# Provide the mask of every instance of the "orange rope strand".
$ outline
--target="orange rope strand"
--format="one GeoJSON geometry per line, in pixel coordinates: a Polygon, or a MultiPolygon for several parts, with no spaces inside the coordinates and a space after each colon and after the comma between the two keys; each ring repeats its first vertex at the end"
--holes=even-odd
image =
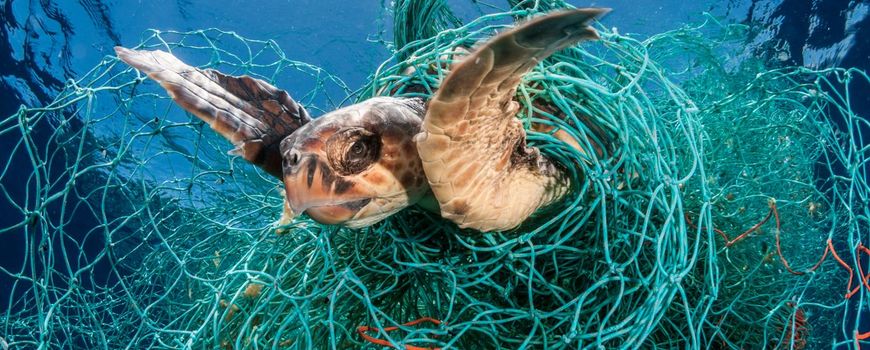
{"type": "Polygon", "coordinates": [[[849,299],[861,288],[857,287],[853,290],[851,286],[854,274],[854,270],[842,259],[839,256],[834,249],[830,237],[827,242],[828,248],[831,252],[836,261],[847,270],[848,270],[850,274],[849,276],[847,288],[847,293],[844,298],[849,299]]]}
{"type": "MultiPolygon", "coordinates": [[[[771,198],[768,203],[770,210],[765,218],[732,240],[728,236],[725,232],[714,227],[713,230],[722,237],[728,247],[743,239],[753,232],[757,230],[773,216],[775,220],[776,228],[775,234],[776,250],[781,262],[788,271],[795,275],[803,275],[809,272],[815,271],[825,260],[829,252],[840,265],[847,270],[850,274],[847,287],[847,292],[844,296],[847,300],[860,290],[862,284],[870,292],[870,273],[865,274],[860,263],[860,253],[864,253],[870,256],[870,248],[865,247],[861,242],[855,249],[858,257],[858,276],[862,282],[852,289],[852,282],[855,272],[836,252],[831,239],[827,239],[825,249],[821,257],[818,262],[808,269],[804,271],[797,271],[793,270],[783,255],[780,242],[781,224],[780,218],[776,204],[776,200],[771,198]]],[[[854,333],[855,348],[859,348],[859,340],[863,340],[870,339],[870,331],[861,333],[856,330],[854,333]]],[[[688,225],[693,229],[697,229],[687,213],[685,219],[688,225]]],[[[801,315],[800,319],[796,319],[796,324],[805,322],[805,318],[801,315]]]]}
{"type": "MultiPolygon", "coordinates": [[[[728,236],[725,232],[721,230],[714,227],[713,231],[720,235],[726,243],[726,247],[730,247],[730,246],[747,237],[751,233],[756,231],[765,223],[769,220],[772,215],[772,211],[769,211],[765,218],[748,229],[742,233],[732,240],[728,236]]],[[[693,229],[697,229],[697,227],[691,220],[687,212],[685,215],[685,219],[688,225],[693,229]]]]}
{"type": "Polygon", "coordinates": [[[777,252],[782,263],[790,273],[797,275],[803,275],[809,272],[815,271],[823,262],[825,260],[830,249],[826,247],[820,260],[810,268],[805,271],[795,271],[792,269],[783,255],[781,249],[780,242],[781,224],[779,214],[776,206],[776,202],[774,199],[770,199],[768,203],[774,216],[776,225],[775,238],[777,252]]]}
{"type": "MultiPolygon", "coordinates": [[[[382,329],[365,326],[360,326],[357,330],[360,336],[365,340],[371,343],[378,345],[397,348],[394,344],[386,340],[375,338],[365,333],[372,330],[379,331],[382,329]]],[[[422,317],[422,318],[402,324],[402,326],[413,326],[425,322],[429,322],[438,325],[443,323],[439,320],[428,317],[422,317]]],[[[421,347],[410,345],[405,345],[405,349],[410,350],[440,350],[440,348],[434,347],[421,347]]],[[[398,330],[398,326],[384,327],[383,332],[388,332],[398,330]]]]}

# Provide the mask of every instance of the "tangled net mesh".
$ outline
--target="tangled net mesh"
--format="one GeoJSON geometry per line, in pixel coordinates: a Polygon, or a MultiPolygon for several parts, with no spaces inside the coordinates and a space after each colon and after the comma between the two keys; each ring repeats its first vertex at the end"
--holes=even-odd
{"type": "MultiPolygon", "coordinates": [[[[599,27],[602,40],[561,51],[529,73],[517,93],[521,121],[554,125],[583,141],[598,135],[589,125],[596,125],[615,138],[613,151],[601,157],[578,152],[546,133],[530,132],[529,141],[567,168],[578,185],[562,204],[513,232],[483,234],[462,230],[438,216],[412,207],[368,229],[354,230],[321,225],[303,216],[293,222],[286,234],[276,235],[274,224],[281,212],[280,182],[227,152],[230,144],[176,106],[160,87],[110,56],[80,79],[70,81],[56,99],[45,107],[25,107],[0,122],[0,136],[17,140],[10,152],[2,155],[2,209],[17,223],[0,229],[0,241],[12,242],[3,249],[22,253],[20,265],[0,267],[0,275],[11,287],[0,322],[2,345],[47,348],[381,348],[392,345],[409,349],[446,348],[725,348],[855,346],[869,336],[857,323],[870,292],[864,272],[868,223],[867,146],[862,134],[869,120],[850,109],[849,86],[870,80],[865,72],[843,69],[770,68],[755,59],[723,60],[745,36],[746,28],[708,20],[702,27],[686,27],[641,40],[599,27]]],[[[428,97],[444,77],[457,47],[468,47],[519,20],[565,5],[513,1],[511,11],[488,14],[462,25],[442,2],[398,1],[394,10],[397,26],[395,42],[406,43],[357,91],[320,68],[292,60],[275,44],[213,29],[189,32],[150,31],[137,48],[170,50],[184,60],[235,75],[250,74],[285,88],[315,115],[379,94],[428,97]]]]}

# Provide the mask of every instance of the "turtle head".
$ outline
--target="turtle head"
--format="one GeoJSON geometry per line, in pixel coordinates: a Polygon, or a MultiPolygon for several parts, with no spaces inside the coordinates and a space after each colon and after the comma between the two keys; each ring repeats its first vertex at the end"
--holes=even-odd
{"type": "Polygon", "coordinates": [[[281,224],[304,212],[317,221],[326,224],[340,224],[354,228],[371,225],[420,200],[430,190],[412,137],[419,132],[425,110],[421,100],[386,97],[378,97],[325,114],[298,129],[282,141],[280,147],[283,163],[283,180],[285,187],[285,206],[281,224]]]}

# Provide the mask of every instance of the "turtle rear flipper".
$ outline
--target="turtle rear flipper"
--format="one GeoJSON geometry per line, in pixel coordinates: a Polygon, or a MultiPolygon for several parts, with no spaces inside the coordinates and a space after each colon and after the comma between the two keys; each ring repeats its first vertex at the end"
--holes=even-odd
{"type": "Polygon", "coordinates": [[[506,230],[518,226],[536,210],[556,200],[565,194],[569,185],[566,175],[535,148],[526,147],[526,135],[519,120],[515,118],[519,105],[513,98],[523,75],[552,53],[583,40],[598,39],[597,32],[587,24],[604,13],[609,9],[577,9],[554,13],[535,19],[494,37],[454,67],[430,102],[417,142],[418,151],[428,180],[440,207],[442,215],[462,226],[483,231],[506,230]]]}
{"type": "Polygon", "coordinates": [[[279,89],[264,81],[247,76],[230,76],[211,69],[204,70],[189,66],[171,54],[161,51],[146,51],[115,47],[115,51],[121,60],[159,82],[179,105],[207,123],[215,130],[234,144],[236,148],[231,152],[262,168],[275,177],[282,178],[282,156],[280,152],[280,142],[294,131],[311,120],[307,111],[289,96],[286,91],[279,89]]]}

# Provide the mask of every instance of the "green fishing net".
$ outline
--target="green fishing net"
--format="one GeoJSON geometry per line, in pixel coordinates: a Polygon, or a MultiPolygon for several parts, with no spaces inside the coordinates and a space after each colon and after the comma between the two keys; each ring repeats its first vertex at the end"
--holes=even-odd
{"type": "MultiPolygon", "coordinates": [[[[8,306],[0,317],[0,345],[27,348],[377,348],[540,349],[581,348],[806,348],[859,345],[868,330],[858,329],[860,313],[868,311],[867,258],[868,206],[866,116],[859,116],[850,108],[849,86],[870,80],[865,72],[843,69],[772,68],[753,58],[735,58],[747,28],[709,20],[702,25],[678,29],[642,40],[599,27],[602,39],[558,52],[527,75],[517,92],[522,122],[553,125],[582,141],[586,149],[603,134],[612,147],[601,154],[579,152],[547,133],[530,132],[529,141],[569,170],[576,186],[563,202],[515,231],[485,234],[462,230],[436,215],[412,207],[370,228],[354,230],[318,224],[303,215],[279,236],[274,227],[282,208],[281,183],[227,151],[232,147],[203,123],[177,107],[158,85],[111,57],[68,85],[51,104],[25,107],[0,122],[0,135],[18,140],[2,159],[0,198],[17,224],[0,228],[0,242],[24,242],[2,248],[24,253],[19,266],[3,266],[0,274],[12,281],[8,306]],[[7,186],[11,177],[26,177],[25,188],[7,186]]],[[[392,15],[397,25],[394,57],[374,72],[368,85],[355,90],[321,68],[293,60],[272,41],[253,40],[220,30],[148,32],[138,48],[168,50],[189,63],[235,75],[249,74],[286,88],[315,115],[379,94],[428,97],[444,77],[455,53],[521,20],[565,5],[514,1],[512,11],[487,14],[464,24],[441,2],[398,1],[392,15]]]]}

